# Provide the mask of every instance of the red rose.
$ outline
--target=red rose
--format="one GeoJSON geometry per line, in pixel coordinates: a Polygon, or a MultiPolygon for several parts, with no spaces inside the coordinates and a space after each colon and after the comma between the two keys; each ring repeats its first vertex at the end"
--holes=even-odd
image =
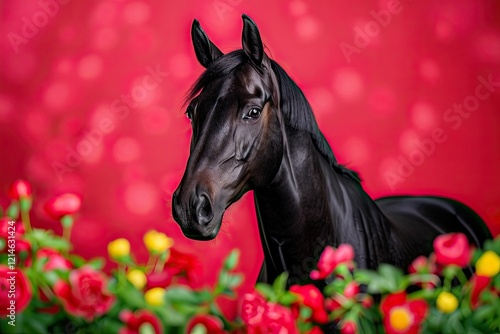
{"type": "Polygon", "coordinates": [[[300,299],[299,302],[294,304],[293,308],[299,308],[300,304],[304,305],[308,307],[312,310],[311,320],[318,323],[323,324],[328,321],[328,316],[325,310],[325,304],[324,297],[320,290],[315,286],[311,284],[302,286],[298,285],[294,285],[290,287],[290,291],[298,295],[300,299]]]}
{"type": "Polygon", "coordinates": [[[315,325],[312,329],[307,332],[307,334],[324,334],[324,333],[321,329],[320,327],[316,326],[315,325]]]}
{"type": "Polygon", "coordinates": [[[273,334],[281,334],[285,333],[290,334],[298,334],[299,332],[295,325],[294,319],[290,310],[287,308],[278,304],[268,302],[267,305],[267,309],[262,319],[261,323],[255,326],[249,326],[248,330],[248,334],[266,333],[273,334]]]}
{"type": "Polygon", "coordinates": [[[380,306],[383,316],[383,324],[387,334],[399,334],[403,333],[412,334],[417,334],[419,331],[421,323],[426,316],[429,308],[426,302],[423,300],[418,299],[414,300],[408,300],[406,292],[402,292],[389,295],[381,302],[380,306]]]}
{"type": "Polygon", "coordinates": [[[118,334],[137,334],[141,333],[141,327],[149,325],[154,330],[154,334],[163,334],[163,328],[157,316],[153,313],[147,310],[141,310],[134,312],[128,310],[120,311],[119,318],[127,325],[119,330],[118,334]]]}
{"type": "Polygon", "coordinates": [[[16,180],[11,186],[8,193],[10,198],[17,200],[25,198],[27,198],[32,195],[31,194],[31,186],[27,181],[23,180],[16,180]]]}
{"type": "Polygon", "coordinates": [[[227,333],[223,329],[223,324],[220,318],[210,315],[205,315],[197,315],[192,318],[187,325],[186,334],[190,334],[195,327],[202,326],[204,329],[203,333],[210,334],[222,334],[227,333]]]}
{"type": "Polygon", "coordinates": [[[444,266],[451,265],[456,265],[463,268],[469,264],[472,256],[472,252],[467,237],[461,233],[449,233],[451,234],[439,235],[434,241],[434,249],[437,263],[444,266]]]}
{"type": "Polygon", "coordinates": [[[111,307],[114,301],[115,297],[106,290],[107,278],[103,273],[96,271],[90,267],[81,267],[70,272],[69,277],[69,283],[65,281],[61,280],[55,283],[54,288],[54,293],[61,301],[66,311],[72,315],[84,317],[88,322],[92,321],[94,317],[99,316],[107,312],[111,307]]]}
{"type": "Polygon", "coordinates": [[[259,294],[255,293],[246,293],[243,297],[243,301],[241,307],[241,317],[245,324],[251,326],[258,325],[262,320],[264,314],[267,310],[267,303],[259,294]]]}
{"type": "Polygon", "coordinates": [[[44,247],[40,249],[37,253],[37,259],[40,261],[46,261],[43,267],[43,271],[51,271],[56,269],[63,270],[72,270],[72,265],[70,261],[64,257],[57,251],[53,249],[44,247]]]}
{"type": "Polygon", "coordinates": [[[318,270],[314,270],[310,272],[310,277],[315,280],[324,279],[331,275],[337,267],[337,266],[341,264],[345,264],[351,268],[353,267],[354,251],[351,245],[347,244],[342,244],[336,249],[330,246],[327,246],[320,257],[317,266],[318,270]]]}
{"type": "Polygon", "coordinates": [[[348,321],[343,321],[341,325],[340,332],[342,334],[355,334],[358,332],[357,329],[357,325],[355,321],[351,320],[346,320],[348,321]]]}
{"type": "Polygon", "coordinates": [[[4,265],[0,265],[0,317],[4,317],[21,313],[28,305],[32,297],[32,288],[28,279],[25,275],[22,270],[16,269],[10,270],[8,266],[4,265]]]}
{"type": "Polygon", "coordinates": [[[74,194],[70,193],[66,193],[59,196],[53,198],[46,202],[44,208],[48,215],[52,218],[58,220],[62,218],[63,216],[76,213],[80,209],[81,205],[81,198],[74,194]]]}
{"type": "Polygon", "coordinates": [[[354,298],[360,293],[360,289],[359,285],[355,282],[349,282],[344,289],[344,296],[349,299],[353,299],[354,298]]]}
{"type": "Polygon", "coordinates": [[[482,292],[487,288],[488,288],[492,280],[491,277],[481,276],[474,274],[470,280],[471,288],[472,286],[471,292],[471,296],[470,300],[472,308],[475,309],[480,305],[479,297],[481,293],[482,292]]]}

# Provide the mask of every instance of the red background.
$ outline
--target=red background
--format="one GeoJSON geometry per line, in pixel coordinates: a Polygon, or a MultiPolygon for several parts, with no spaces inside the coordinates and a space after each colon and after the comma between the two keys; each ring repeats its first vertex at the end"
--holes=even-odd
{"type": "Polygon", "coordinates": [[[179,250],[197,254],[203,263],[198,285],[214,282],[222,257],[237,246],[242,252],[241,270],[247,274],[246,287],[253,286],[262,258],[251,194],[229,209],[219,236],[212,242],[197,242],[186,239],[171,218],[170,197],[181,177],[188,155],[190,127],[181,107],[185,92],[203,70],[195,59],[189,36],[191,21],[197,17],[213,41],[225,52],[241,47],[241,13],[248,13],[258,25],[269,55],[279,62],[302,88],[313,107],[319,123],[339,160],[362,174],[366,191],[374,197],[397,194],[429,194],[449,196],[468,204],[485,219],[495,235],[500,232],[500,114],[500,85],[455,129],[443,118],[448,109],[474,95],[479,76],[500,82],[500,5],[498,1],[402,1],[382,27],[373,22],[380,11],[388,8],[388,1],[272,1],[254,0],[140,1],[64,0],[65,4],[54,6],[55,0],[29,1],[1,1],[0,42],[0,187],[4,194],[10,182],[22,177],[33,183],[35,196],[34,225],[61,231],[59,224],[48,219],[41,209],[45,200],[54,194],[70,191],[82,194],[84,203],[72,237],[76,251],[88,257],[106,254],[106,245],[112,239],[123,237],[130,239],[134,250],[144,257],[143,233],[152,227],[174,237],[179,250]],[[113,102],[142,84],[148,66],[169,73],[122,121],[110,112],[113,102]],[[68,147],[74,149],[108,117],[115,128],[92,147],[81,163],[59,179],[51,166],[54,162],[65,163],[68,147]],[[421,164],[391,186],[386,176],[396,171],[401,158],[408,159],[412,156],[421,164]],[[428,154],[419,153],[418,143],[428,141],[438,127],[447,139],[428,154]],[[355,53],[345,58],[340,45],[354,46],[358,45],[355,53]],[[52,14],[44,14],[43,4],[49,3],[52,14]],[[370,34],[363,37],[355,38],[360,30],[370,34]],[[26,27],[36,22],[36,32],[26,27]]]}

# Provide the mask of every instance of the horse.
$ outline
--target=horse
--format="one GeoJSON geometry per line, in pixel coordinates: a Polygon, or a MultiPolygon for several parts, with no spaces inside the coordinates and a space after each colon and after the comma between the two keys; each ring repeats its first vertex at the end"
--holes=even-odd
{"type": "Polygon", "coordinates": [[[393,196],[374,200],[363,190],[359,175],[338,162],[329,144],[320,130],[310,105],[301,90],[280,65],[266,54],[257,25],[249,16],[243,14],[242,49],[223,54],[212,42],[196,20],[192,22],[191,35],[196,57],[205,70],[186,95],[186,115],[191,120],[192,132],[189,158],[182,178],[172,197],[172,215],[186,237],[196,240],[211,240],[218,234],[225,210],[246,192],[253,191],[264,260],[258,280],[271,283],[283,272],[289,272],[289,282],[306,282],[322,251],[328,245],[336,246],[346,242],[354,247],[357,267],[375,269],[383,262],[405,269],[418,255],[427,255],[432,252],[434,239],[442,233],[463,232],[472,244],[479,246],[492,237],[483,220],[472,210],[458,201],[436,196],[393,196]]]}

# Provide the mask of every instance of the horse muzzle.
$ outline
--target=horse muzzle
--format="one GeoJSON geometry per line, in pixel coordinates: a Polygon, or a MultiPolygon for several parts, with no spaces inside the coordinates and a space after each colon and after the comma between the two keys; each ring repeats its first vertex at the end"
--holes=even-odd
{"type": "Polygon", "coordinates": [[[221,225],[221,218],[215,219],[214,209],[209,196],[206,192],[196,192],[190,196],[188,200],[183,203],[179,194],[179,190],[173,193],[172,204],[172,212],[174,220],[179,224],[184,235],[188,238],[196,240],[210,240],[216,237],[221,225]]]}

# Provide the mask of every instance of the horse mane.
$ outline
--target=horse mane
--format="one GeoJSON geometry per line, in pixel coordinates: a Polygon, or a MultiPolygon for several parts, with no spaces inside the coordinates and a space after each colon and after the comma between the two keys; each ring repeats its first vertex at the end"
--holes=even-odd
{"type": "MultiPolygon", "coordinates": [[[[299,131],[305,131],[309,133],[315,146],[322,156],[327,160],[334,170],[343,175],[347,176],[356,182],[360,182],[360,178],[357,173],[338,163],[329,144],[320,130],[317,123],[310,105],[302,91],[279,64],[271,59],[271,68],[277,77],[281,96],[281,109],[288,126],[299,131]]],[[[243,50],[235,50],[213,61],[205,71],[192,86],[186,95],[185,104],[186,104],[202,91],[208,84],[214,80],[225,76],[251,62],[243,50]]]]}

